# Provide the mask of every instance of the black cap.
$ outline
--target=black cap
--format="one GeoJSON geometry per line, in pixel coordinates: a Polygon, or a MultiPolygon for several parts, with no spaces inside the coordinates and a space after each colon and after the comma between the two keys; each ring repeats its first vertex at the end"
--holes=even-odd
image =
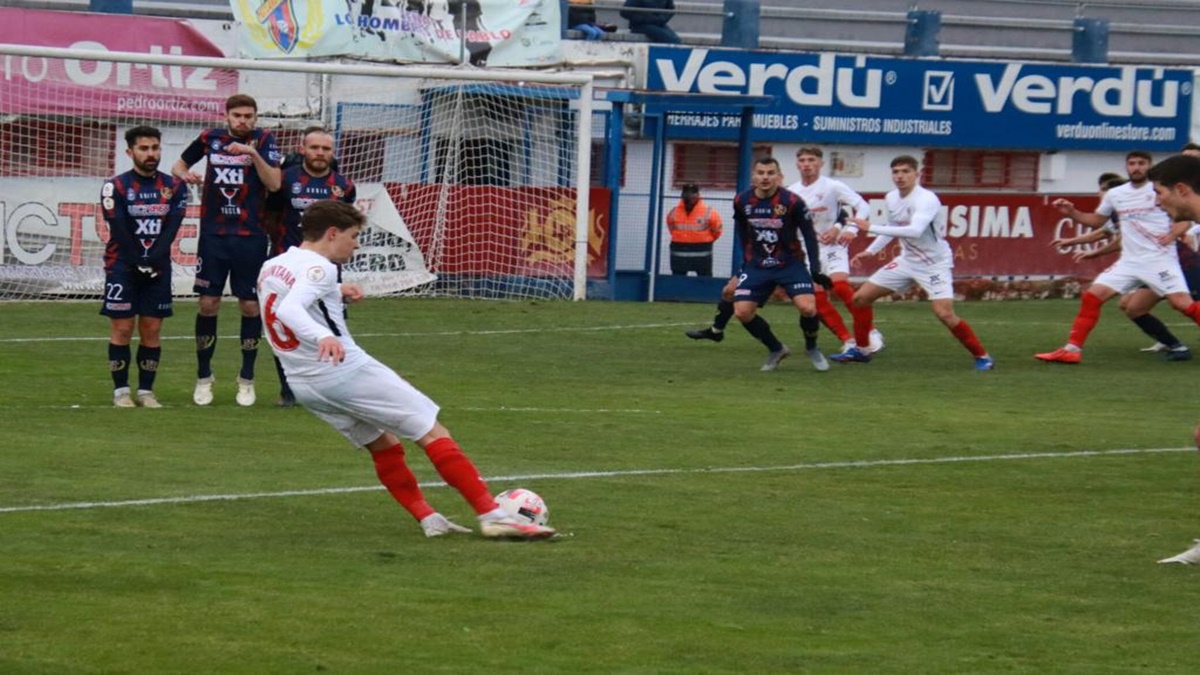
{"type": "Polygon", "coordinates": [[[686,194],[700,194],[700,189],[696,184],[692,183],[686,183],[682,185],[681,193],[686,194]]]}

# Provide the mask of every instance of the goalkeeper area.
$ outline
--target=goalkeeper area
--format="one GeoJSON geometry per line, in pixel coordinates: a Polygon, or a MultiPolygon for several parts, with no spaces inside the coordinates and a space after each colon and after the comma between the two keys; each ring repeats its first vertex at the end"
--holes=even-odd
{"type": "MultiPolygon", "coordinates": [[[[1197,362],[1171,363],[1137,350],[1148,343],[1111,304],[1091,337],[1083,366],[1038,363],[1030,356],[1063,338],[1077,301],[973,302],[959,308],[992,346],[998,370],[983,374],[922,303],[886,303],[875,315],[889,345],[872,363],[816,373],[803,359],[790,358],[773,374],[758,371],[766,352],[740,328],[719,344],[693,342],[682,333],[709,320],[711,306],[680,303],[479,302],[453,299],[383,298],[355,304],[349,320],[359,344],[435,398],[444,422],[496,491],[523,486],[544,496],[562,540],[532,543],[488,541],[475,534],[429,539],[378,484],[369,457],[303,409],[240,408],[229,388],[205,409],[190,404],[195,362],[188,300],[165,324],[157,410],[113,408],[105,363],[106,331],[93,303],[7,303],[0,333],[4,450],[0,455],[0,671],[7,673],[1025,673],[1191,673],[1200,589],[1194,567],[1156,565],[1199,537],[1195,386],[1197,362]]],[[[475,527],[472,511],[438,476],[419,449],[407,443],[408,461],[434,507],[456,522],[475,527]]],[[[791,305],[771,303],[761,311],[793,346],[799,338],[791,305]]],[[[218,349],[214,368],[230,373],[240,356],[218,349]]],[[[236,308],[224,302],[222,325],[231,325],[236,308]]],[[[268,367],[259,392],[275,385],[268,367]]]]}
{"type": "MultiPolygon", "coordinates": [[[[588,276],[604,276],[605,233],[594,227],[588,211],[592,112],[590,75],[305,63],[264,63],[234,60],[104,53],[9,46],[0,48],[7,78],[0,92],[0,248],[0,299],[97,298],[103,290],[103,249],[109,235],[98,204],[101,182],[133,167],[125,152],[124,130],[146,123],[163,131],[163,155],[159,170],[166,172],[201,129],[224,126],[224,99],[237,92],[256,97],[260,127],[272,130],[283,153],[298,151],[303,128],[322,124],[334,134],[339,171],[357,183],[359,205],[370,220],[355,258],[345,268],[345,280],[362,285],[369,295],[434,296],[518,299],[584,299],[588,276]]],[[[174,294],[191,295],[200,215],[199,186],[192,186],[185,224],[172,249],[174,294]]],[[[203,161],[192,170],[203,174],[203,161]]]]}

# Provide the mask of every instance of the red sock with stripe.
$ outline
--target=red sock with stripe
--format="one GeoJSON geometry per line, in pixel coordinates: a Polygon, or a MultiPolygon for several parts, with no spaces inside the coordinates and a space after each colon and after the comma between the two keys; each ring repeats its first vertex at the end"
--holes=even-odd
{"type": "Polygon", "coordinates": [[[438,473],[449,485],[457,490],[479,515],[485,514],[495,509],[497,505],[476,467],[451,437],[445,437],[432,442],[425,447],[425,451],[438,473]]]}
{"type": "Polygon", "coordinates": [[[397,502],[419,521],[436,512],[425,500],[415,476],[405,462],[405,454],[401,443],[384,450],[372,453],[372,457],[378,478],[397,502]]]}

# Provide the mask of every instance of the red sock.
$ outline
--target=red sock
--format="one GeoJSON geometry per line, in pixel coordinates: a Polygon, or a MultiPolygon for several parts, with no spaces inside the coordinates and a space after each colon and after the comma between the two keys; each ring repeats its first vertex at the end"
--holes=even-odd
{"type": "Polygon", "coordinates": [[[852,308],[852,300],[854,292],[848,281],[845,280],[833,281],[831,292],[841,300],[848,309],[852,308]]]}
{"type": "MultiPolygon", "coordinates": [[[[852,314],[854,311],[852,302],[853,300],[854,290],[847,280],[833,281],[832,293],[838,297],[852,314]]],[[[873,309],[872,312],[872,321],[868,328],[868,332],[876,328],[873,322],[873,309]]]]}
{"type": "Polygon", "coordinates": [[[447,437],[436,440],[426,446],[425,451],[441,477],[452,487],[459,491],[477,513],[482,515],[496,508],[496,503],[475,466],[452,438],[447,437]]]}
{"type": "Polygon", "coordinates": [[[870,331],[873,326],[873,306],[857,307],[851,304],[851,311],[853,318],[854,334],[857,345],[862,349],[866,349],[870,343],[870,331]]]}
{"type": "Polygon", "coordinates": [[[966,321],[960,319],[959,323],[950,331],[969,352],[976,358],[985,356],[987,353],[972,329],[966,321]]]}
{"type": "Polygon", "coordinates": [[[850,334],[840,314],[830,301],[829,294],[822,289],[818,289],[815,295],[817,310],[823,323],[827,327],[837,336],[838,340],[845,342],[850,338],[850,334]]]}
{"type": "Polygon", "coordinates": [[[414,516],[418,521],[436,512],[426,501],[414,475],[404,461],[405,454],[402,445],[397,444],[382,451],[371,453],[378,478],[397,502],[414,516]]]}
{"type": "Polygon", "coordinates": [[[1101,308],[1104,301],[1097,296],[1089,292],[1085,292],[1082,296],[1080,309],[1075,319],[1069,335],[1068,343],[1077,347],[1082,348],[1091,332],[1099,320],[1101,308]]]}
{"type": "Polygon", "coordinates": [[[1194,301],[1182,312],[1198,324],[1200,324],[1200,301],[1194,301]]]}

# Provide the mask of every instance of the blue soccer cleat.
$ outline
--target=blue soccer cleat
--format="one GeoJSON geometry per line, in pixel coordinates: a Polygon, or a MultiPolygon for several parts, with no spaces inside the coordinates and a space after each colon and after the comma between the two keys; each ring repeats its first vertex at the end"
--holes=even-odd
{"type": "Polygon", "coordinates": [[[871,361],[871,356],[858,347],[852,347],[842,352],[830,355],[829,359],[839,363],[850,363],[854,362],[867,363],[871,361]]]}
{"type": "Polygon", "coordinates": [[[978,371],[989,371],[993,370],[995,365],[992,357],[985,355],[975,359],[974,369],[978,371]]]}

